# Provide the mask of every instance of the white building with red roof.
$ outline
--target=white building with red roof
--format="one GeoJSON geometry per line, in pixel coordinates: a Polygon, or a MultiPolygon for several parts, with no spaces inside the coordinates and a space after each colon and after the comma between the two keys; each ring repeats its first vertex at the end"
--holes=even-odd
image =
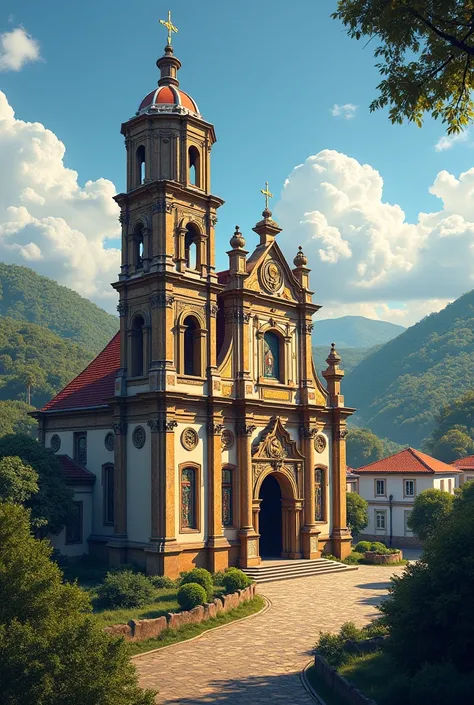
{"type": "Polygon", "coordinates": [[[459,486],[462,471],[413,448],[408,448],[395,454],[357,469],[359,494],[369,502],[369,524],[359,538],[380,541],[395,547],[418,545],[418,540],[409,529],[407,523],[415,499],[422,491],[433,488],[439,489],[452,493],[459,486]]]}
{"type": "Polygon", "coordinates": [[[474,481],[474,455],[470,455],[463,458],[457,459],[450,464],[461,471],[460,482],[461,485],[467,482],[474,481]]]}

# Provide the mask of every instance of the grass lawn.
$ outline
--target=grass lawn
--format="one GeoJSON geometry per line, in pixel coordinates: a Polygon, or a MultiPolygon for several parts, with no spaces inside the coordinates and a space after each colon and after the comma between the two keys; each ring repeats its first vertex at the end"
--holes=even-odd
{"type": "MultiPolygon", "coordinates": [[[[104,627],[116,624],[126,623],[132,619],[151,619],[159,617],[170,612],[176,612],[180,610],[176,597],[178,591],[174,588],[156,590],[156,597],[154,601],[141,607],[109,609],[101,609],[98,605],[94,605],[94,613],[99,624],[104,627]]],[[[96,602],[93,597],[92,602],[96,602]]]]}
{"type": "Polygon", "coordinates": [[[389,694],[393,690],[392,681],[397,676],[397,672],[388,656],[381,652],[373,653],[355,657],[338,669],[339,673],[352,683],[368,697],[373,699],[380,705],[384,705],[389,694]]]}
{"type": "Polygon", "coordinates": [[[310,683],[318,695],[325,701],[326,705],[346,705],[346,702],[329,687],[318,674],[313,666],[306,670],[306,675],[310,683]]]}
{"type": "Polygon", "coordinates": [[[129,644],[130,655],[134,655],[155,649],[164,647],[174,643],[190,639],[212,628],[230,623],[231,622],[252,615],[264,608],[265,602],[261,596],[257,595],[251,601],[241,604],[238,608],[226,613],[221,613],[213,619],[194,625],[188,625],[176,630],[165,630],[158,637],[142,641],[129,644]]]}

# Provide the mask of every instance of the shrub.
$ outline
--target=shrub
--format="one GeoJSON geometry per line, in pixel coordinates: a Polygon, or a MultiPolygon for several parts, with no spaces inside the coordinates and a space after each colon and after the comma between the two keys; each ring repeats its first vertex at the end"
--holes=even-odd
{"type": "Polygon", "coordinates": [[[388,628],[382,618],[376,618],[364,628],[366,634],[368,638],[378,637],[382,637],[388,635],[388,628]]]}
{"type": "Polygon", "coordinates": [[[371,550],[371,542],[367,541],[359,541],[356,545],[354,549],[356,552],[360,553],[364,553],[371,550]]]}
{"type": "Polygon", "coordinates": [[[351,565],[357,564],[364,558],[364,554],[356,551],[352,551],[351,554],[344,559],[344,563],[351,565]]]}
{"type": "Polygon", "coordinates": [[[387,547],[381,542],[372,542],[370,546],[370,551],[377,552],[383,552],[385,551],[387,547]]]}
{"type": "Polygon", "coordinates": [[[335,561],[339,561],[339,559],[335,556],[329,553],[324,553],[323,552],[322,557],[326,559],[335,561]]]}
{"type": "Polygon", "coordinates": [[[456,703],[456,705],[470,705],[472,701],[472,689],[474,682],[472,674],[466,676],[462,674],[450,663],[441,664],[425,664],[417,674],[411,679],[410,688],[410,703],[418,705],[443,705],[447,703],[456,703]]]}
{"type": "Polygon", "coordinates": [[[348,492],[346,495],[347,519],[347,524],[353,534],[359,534],[369,524],[368,506],[368,502],[361,496],[354,492],[348,492]]]}
{"type": "Polygon", "coordinates": [[[177,581],[165,576],[154,575],[149,577],[150,582],[152,583],[155,588],[160,589],[171,589],[177,587],[177,581]]]}
{"type": "Polygon", "coordinates": [[[322,656],[328,663],[330,665],[336,668],[340,667],[343,664],[347,657],[343,649],[344,643],[340,636],[329,632],[320,632],[319,640],[316,646],[316,654],[322,656]]]}
{"type": "Polygon", "coordinates": [[[213,596],[213,585],[212,576],[210,572],[203,568],[195,568],[181,576],[181,585],[192,583],[202,586],[205,591],[207,599],[210,600],[213,596]]]}
{"type": "Polygon", "coordinates": [[[148,577],[140,573],[136,573],[131,570],[108,572],[103,582],[96,591],[101,602],[105,607],[114,608],[139,607],[151,602],[155,596],[155,589],[148,577]]]}
{"type": "Polygon", "coordinates": [[[189,582],[180,587],[177,594],[177,599],[178,603],[183,610],[190,610],[199,605],[203,605],[207,599],[207,595],[205,589],[201,584],[189,582]]]}
{"type": "Polygon", "coordinates": [[[225,574],[225,571],[216,571],[212,576],[213,584],[216,586],[222,586],[223,584],[223,578],[225,574]]]}
{"type": "Polygon", "coordinates": [[[408,522],[409,527],[423,542],[435,533],[437,529],[440,525],[453,510],[453,503],[454,499],[453,495],[438,489],[432,488],[420,493],[415,499],[413,507],[408,522]]]}
{"type": "Polygon", "coordinates": [[[240,589],[243,589],[251,585],[252,581],[244,572],[237,568],[233,568],[225,572],[222,579],[222,583],[227,593],[232,593],[240,589]]]}
{"type": "Polygon", "coordinates": [[[350,640],[353,641],[361,641],[365,638],[365,634],[363,629],[358,628],[353,622],[345,622],[341,627],[339,635],[343,642],[350,640]]]}

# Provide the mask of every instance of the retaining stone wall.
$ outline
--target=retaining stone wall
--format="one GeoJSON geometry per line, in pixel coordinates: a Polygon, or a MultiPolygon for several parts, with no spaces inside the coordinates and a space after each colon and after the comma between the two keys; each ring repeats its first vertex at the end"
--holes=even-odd
{"type": "Polygon", "coordinates": [[[377,705],[375,701],[367,697],[352,684],[338,673],[336,669],[330,666],[322,656],[315,655],[315,669],[318,674],[331,689],[342,699],[349,705],[377,705]]]}
{"type": "Polygon", "coordinates": [[[397,563],[401,561],[404,555],[401,550],[396,553],[390,554],[378,554],[374,552],[370,551],[364,553],[364,559],[373,564],[380,565],[384,565],[397,563]]]}
{"type": "Polygon", "coordinates": [[[121,636],[130,641],[139,641],[159,636],[166,629],[176,629],[189,624],[198,624],[213,618],[221,612],[228,612],[237,608],[240,604],[252,600],[256,593],[256,582],[250,586],[235,593],[224,595],[219,598],[215,598],[213,602],[198,606],[189,611],[183,611],[175,613],[169,613],[155,619],[131,620],[126,624],[119,624],[104,628],[104,631],[113,636],[121,636]]]}

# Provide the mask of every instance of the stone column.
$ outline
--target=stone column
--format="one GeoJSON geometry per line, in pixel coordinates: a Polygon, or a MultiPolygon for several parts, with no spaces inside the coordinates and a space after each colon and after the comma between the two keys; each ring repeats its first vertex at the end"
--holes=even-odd
{"type": "Polygon", "coordinates": [[[207,425],[208,473],[208,538],[207,542],[209,561],[209,571],[215,572],[223,569],[228,566],[229,554],[229,543],[223,534],[222,513],[222,462],[221,433],[224,425],[210,421],[207,425]]]}
{"type": "Polygon", "coordinates": [[[301,426],[300,431],[300,435],[304,459],[304,526],[302,530],[302,550],[304,558],[312,559],[321,557],[318,543],[319,532],[315,521],[315,478],[314,441],[314,437],[316,433],[316,428],[309,427],[309,423],[301,426]]]}
{"type": "Polygon", "coordinates": [[[239,564],[242,568],[260,564],[258,537],[254,529],[252,516],[253,508],[252,496],[253,492],[252,471],[251,438],[252,434],[256,427],[252,425],[248,425],[244,422],[236,423],[237,445],[237,461],[240,484],[240,526],[239,537],[241,542],[239,564]]]}
{"type": "Polygon", "coordinates": [[[349,555],[351,551],[351,534],[347,527],[346,508],[346,442],[347,428],[336,421],[333,426],[332,453],[332,519],[333,521],[331,539],[332,537],[332,553],[338,558],[343,559],[349,555]]]}

